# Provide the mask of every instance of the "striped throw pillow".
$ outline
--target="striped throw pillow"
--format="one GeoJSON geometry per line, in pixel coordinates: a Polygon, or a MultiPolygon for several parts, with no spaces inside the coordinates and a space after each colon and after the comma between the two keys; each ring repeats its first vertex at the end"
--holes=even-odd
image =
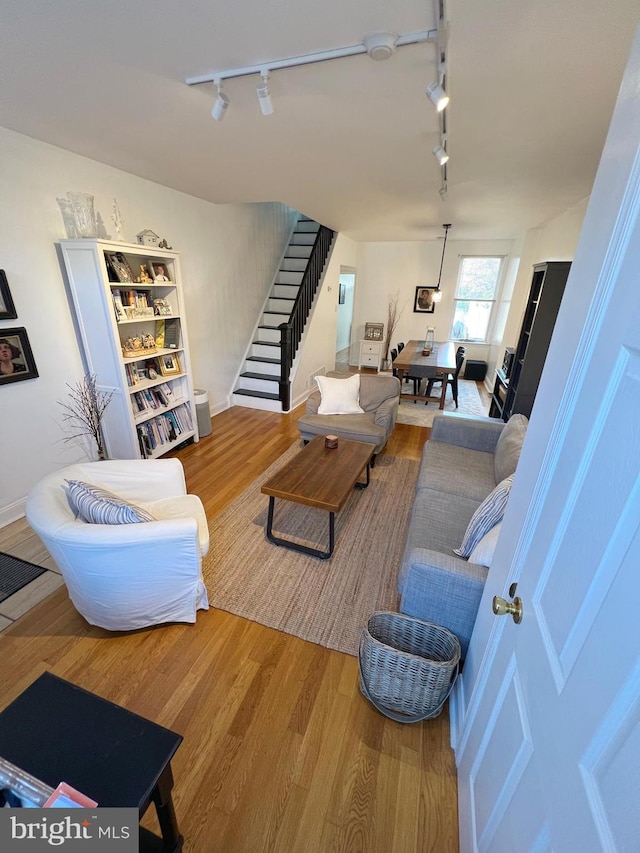
{"type": "Polygon", "coordinates": [[[146,522],[156,520],[147,511],[134,505],[102,488],[82,481],[66,480],[67,486],[67,495],[71,508],[77,516],[87,523],[100,524],[122,524],[146,522]]]}
{"type": "Polygon", "coordinates": [[[500,482],[484,500],[473,514],[466,531],[460,548],[453,549],[456,554],[467,559],[476,545],[496,524],[502,520],[511,488],[514,474],[512,474],[500,482]]]}

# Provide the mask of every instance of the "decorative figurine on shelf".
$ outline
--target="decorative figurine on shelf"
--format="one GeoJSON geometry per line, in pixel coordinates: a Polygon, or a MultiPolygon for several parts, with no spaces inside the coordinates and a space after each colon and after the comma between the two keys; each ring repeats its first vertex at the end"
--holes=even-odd
{"type": "Polygon", "coordinates": [[[118,204],[116,199],[114,197],[113,202],[111,219],[114,225],[116,237],[116,241],[120,243],[124,241],[123,234],[123,223],[118,204]]]}
{"type": "Polygon", "coordinates": [[[153,280],[149,274],[146,264],[140,264],[140,272],[139,283],[152,283],[153,280]]]}
{"type": "Polygon", "coordinates": [[[136,236],[138,244],[153,246],[158,246],[159,237],[156,233],[149,229],[145,229],[137,234],[136,236]]]}
{"type": "Polygon", "coordinates": [[[168,245],[167,240],[163,238],[158,244],[158,247],[170,250],[172,249],[172,247],[168,245]]]}

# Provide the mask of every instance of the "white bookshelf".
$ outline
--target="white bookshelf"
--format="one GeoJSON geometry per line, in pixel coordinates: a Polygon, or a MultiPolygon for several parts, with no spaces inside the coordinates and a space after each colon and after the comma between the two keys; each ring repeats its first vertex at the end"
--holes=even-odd
{"type": "Polygon", "coordinates": [[[191,439],[198,441],[197,422],[179,258],[178,253],[154,247],[95,239],[60,240],[60,245],[87,370],[96,376],[99,390],[114,393],[103,420],[105,446],[109,458],[155,458],[191,439]],[[117,274],[107,259],[117,254],[125,259],[135,278],[139,276],[141,263],[151,274],[154,262],[164,265],[170,281],[132,282],[114,280],[117,274]],[[122,352],[127,340],[157,338],[161,321],[174,328],[176,344],[130,355],[122,352]],[[172,313],[159,315],[152,312],[155,300],[163,300],[172,313]],[[157,376],[149,377],[149,367],[157,369],[157,376]]]}

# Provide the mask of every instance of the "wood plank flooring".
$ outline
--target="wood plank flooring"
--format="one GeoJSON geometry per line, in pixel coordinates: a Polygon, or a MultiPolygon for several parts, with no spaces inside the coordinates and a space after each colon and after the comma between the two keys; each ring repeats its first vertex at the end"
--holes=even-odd
{"type": "MultiPolygon", "coordinates": [[[[63,585],[0,633],[0,708],[4,707],[45,669],[185,735],[172,765],[175,779],[174,801],[187,852],[192,853],[441,853],[458,850],[456,777],[446,712],[438,719],[411,726],[391,722],[372,709],[359,693],[356,658],[323,648],[221,611],[200,612],[196,625],[173,625],[121,634],[90,627],[72,607],[63,585]]],[[[286,416],[236,407],[213,418],[213,434],[176,454],[184,464],[189,490],[201,496],[209,518],[219,512],[297,439],[297,411],[286,416]]],[[[23,520],[0,530],[0,549],[53,569],[51,559],[23,520]]],[[[392,455],[418,458],[429,430],[399,423],[386,450],[392,455]]],[[[152,808],[143,823],[158,831],[152,808]]]]}

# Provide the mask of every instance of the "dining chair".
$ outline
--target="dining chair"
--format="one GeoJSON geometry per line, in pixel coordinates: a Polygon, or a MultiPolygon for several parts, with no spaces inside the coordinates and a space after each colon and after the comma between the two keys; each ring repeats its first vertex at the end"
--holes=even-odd
{"type": "MultiPolygon", "coordinates": [[[[451,385],[452,393],[456,408],[458,408],[458,377],[463,364],[466,350],[465,347],[459,346],[456,351],[456,368],[453,375],[447,377],[446,382],[451,385]]],[[[425,391],[425,396],[429,397],[432,395],[432,391],[434,384],[446,381],[442,378],[434,378],[428,379],[425,391]]],[[[424,402],[426,406],[429,401],[424,402]]]]}

